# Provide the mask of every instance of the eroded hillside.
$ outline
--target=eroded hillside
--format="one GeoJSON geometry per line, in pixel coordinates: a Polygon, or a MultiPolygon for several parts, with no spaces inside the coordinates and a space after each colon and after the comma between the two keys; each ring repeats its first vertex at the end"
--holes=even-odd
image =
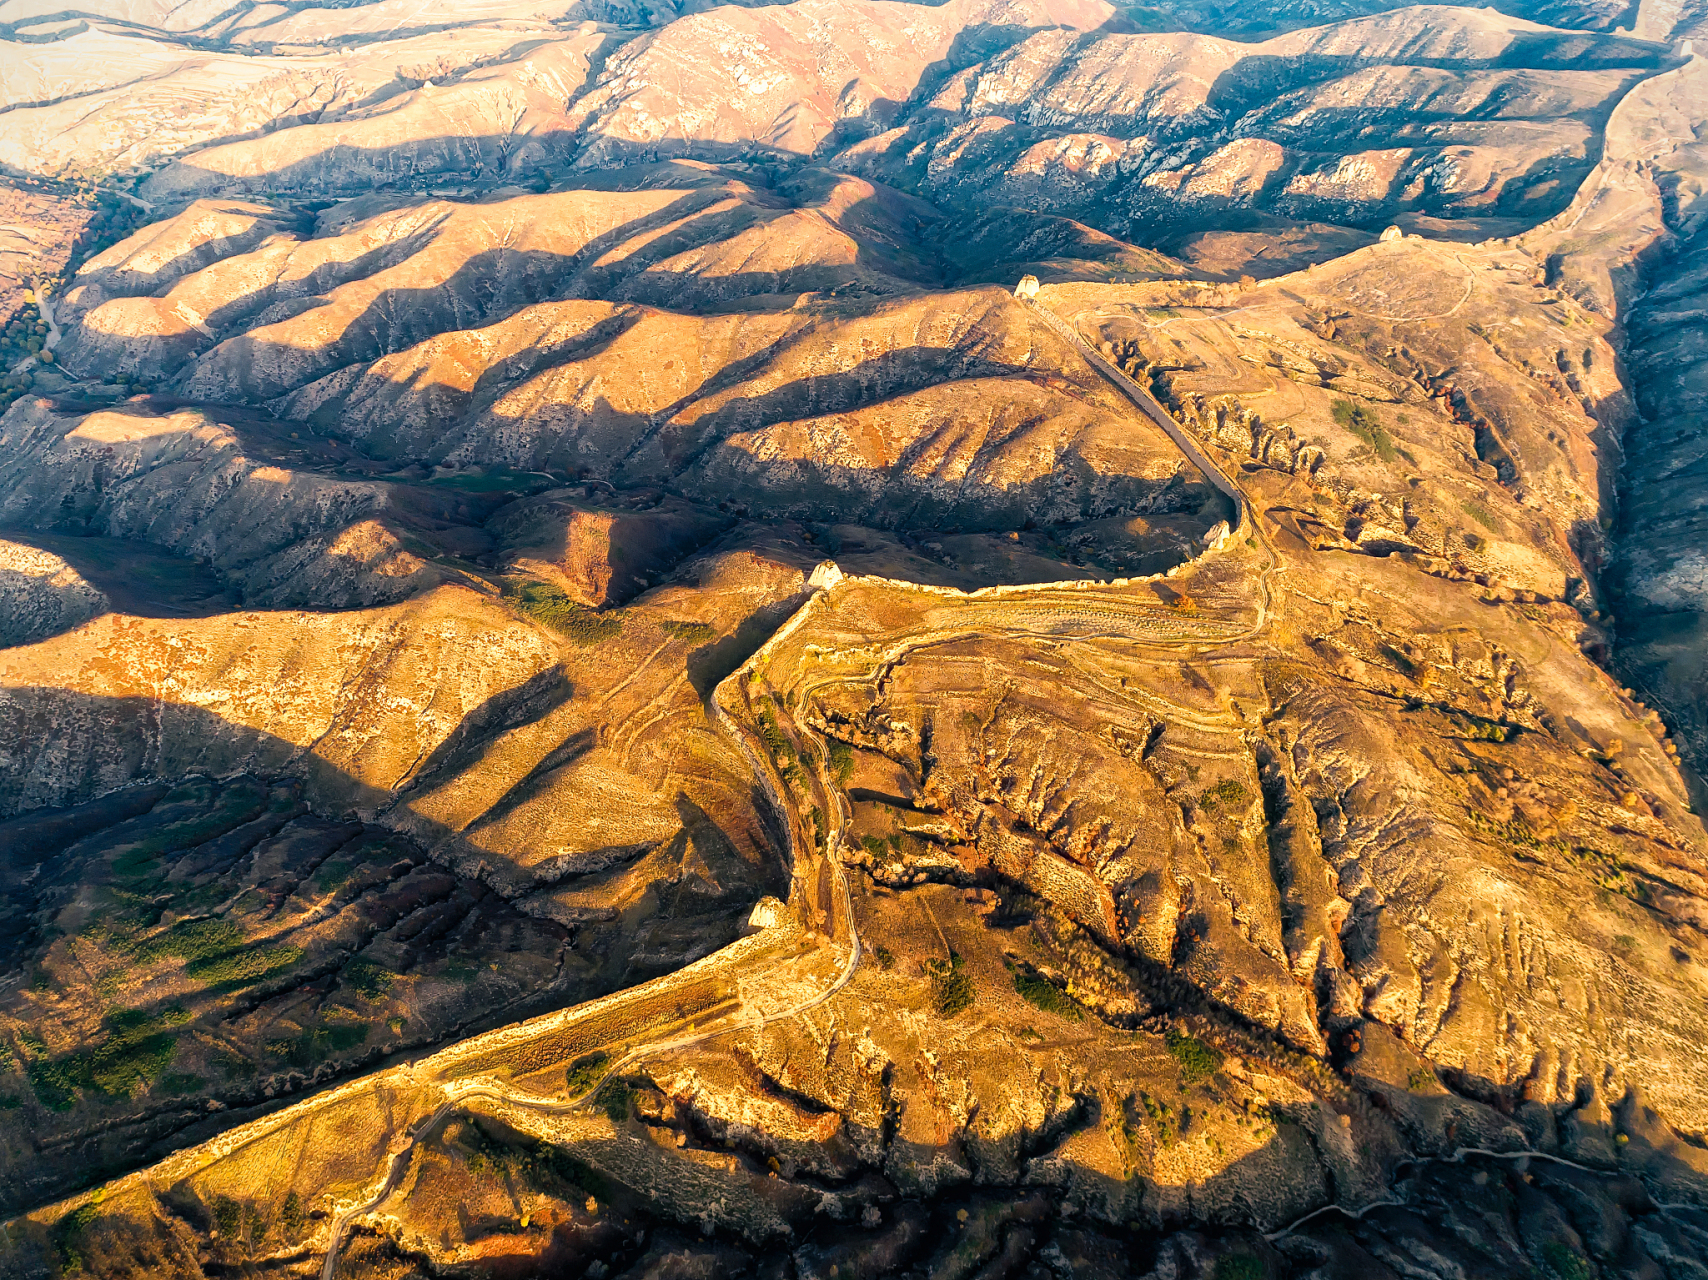
{"type": "Polygon", "coordinates": [[[1701,15],[1685,8],[1292,6],[1267,16],[1221,6],[815,0],[775,6],[112,6],[71,16],[8,0],[0,162],[37,177],[16,218],[23,274],[0,343],[0,852],[9,886],[0,991],[0,1144],[8,1274],[1291,1277],[1708,1275],[1708,1079],[1699,1068],[1708,844],[1692,801],[1703,734],[1693,486],[1701,15]]]}

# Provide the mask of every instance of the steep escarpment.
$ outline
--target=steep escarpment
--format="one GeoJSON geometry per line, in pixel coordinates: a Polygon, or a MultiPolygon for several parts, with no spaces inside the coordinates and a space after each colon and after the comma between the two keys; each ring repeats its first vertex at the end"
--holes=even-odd
{"type": "Polygon", "coordinates": [[[1629,303],[1626,355],[1642,419],[1628,434],[1613,579],[1619,588],[1620,670],[1656,704],[1689,747],[1698,770],[1708,745],[1702,662],[1703,564],[1700,548],[1702,489],[1698,479],[1704,382],[1708,375],[1708,330],[1703,319],[1705,245],[1699,196],[1704,169],[1703,122],[1691,105],[1706,77],[1699,57],[1631,104],[1624,162],[1642,166],[1650,183],[1649,217],[1632,229],[1651,235],[1643,265],[1623,280],[1629,303]]]}

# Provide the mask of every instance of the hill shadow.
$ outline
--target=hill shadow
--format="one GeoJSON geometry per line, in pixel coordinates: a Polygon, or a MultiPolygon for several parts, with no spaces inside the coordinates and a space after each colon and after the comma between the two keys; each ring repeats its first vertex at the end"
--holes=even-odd
{"type": "Polygon", "coordinates": [[[701,876],[640,897],[619,917],[567,927],[532,911],[528,895],[499,894],[454,857],[456,833],[415,813],[398,822],[412,786],[440,783],[508,732],[538,722],[571,693],[555,668],[472,709],[403,789],[382,791],[299,746],[192,706],[142,697],[108,698],[43,687],[8,691],[0,707],[0,736],[27,749],[7,762],[9,808],[19,805],[17,781],[49,757],[63,770],[62,803],[0,818],[0,875],[10,887],[0,907],[0,1006],[27,1032],[0,1078],[8,1114],[28,1120],[31,1150],[0,1157],[0,1209],[17,1210],[141,1166],[342,1079],[472,1033],[603,995],[732,941],[755,900],[788,889],[781,855],[750,862],[720,828],[734,819],[750,832],[768,829],[765,814],[711,813],[680,795],[675,799],[701,876]],[[344,922],[332,937],[316,931],[315,921],[330,913],[344,922]],[[650,957],[644,974],[629,962],[639,949],[650,957]]]}
{"type": "Polygon", "coordinates": [[[141,541],[95,536],[84,537],[36,530],[0,527],[0,539],[26,544],[60,557],[82,578],[106,597],[112,612],[151,618],[204,618],[228,611],[237,603],[229,590],[206,563],[176,553],[167,548],[141,541]]]}

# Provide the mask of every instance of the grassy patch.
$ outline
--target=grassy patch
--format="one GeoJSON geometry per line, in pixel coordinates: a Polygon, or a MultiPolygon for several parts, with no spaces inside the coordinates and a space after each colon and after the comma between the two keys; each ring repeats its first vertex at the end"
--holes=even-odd
{"type": "Polygon", "coordinates": [[[1082,1019],[1083,1011],[1078,1003],[1064,991],[1039,975],[1023,972],[1014,974],[1014,988],[1023,999],[1039,1009],[1073,1020],[1082,1019]]]}
{"type": "Polygon", "coordinates": [[[76,1074],[66,1061],[44,1061],[30,1061],[26,1069],[31,1086],[39,1102],[50,1110],[60,1112],[69,1111],[75,1104],[78,1096],[76,1074]]]}
{"type": "Polygon", "coordinates": [[[660,624],[665,633],[690,645],[695,646],[707,643],[716,638],[717,633],[714,627],[704,622],[681,620],[666,620],[660,624]]]}
{"type": "Polygon", "coordinates": [[[1419,1067],[1414,1069],[1409,1073],[1407,1081],[1408,1089],[1414,1092],[1425,1092],[1434,1088],[1438,1083],[1437,1077],[1433,1071],[1424,1067],[1419,1067]]]}
{"type": "Polygon", "coordinates": [[[1344,399],[1332,401],[1331,409],[1335,422],[1348,430],[1373,450],[1382,461],[1393,464],[1398,458],[1399,454],[1390,437],[1375,415],[1363,406],[1344,399]]]}
{"type": "Polygon", "coordinates": [[[360,1023],[341,1023],[336,1025],[305,1028],[295,1038],[270,1040],[265,1047],[268,1053],[300,1068],[306,1068],[329,1056],[348,1052],[364,1043],[368,1034],[368,1025],[360,1023]]]}
{"type": "Polygon", "coordinates": [[[1217,1261],[1214,1271],[1215,1280],[1266,1280],[1268,1272],[1262,1260],[1254,1256],[1245,1254],[1231,1254],[1223,1257],[1217,1261]]]}
{"type": "Polygon", "coordinates": [[[350,988],[370,1001],[380,999],[388,993],[397,975],[371,961],[359,960],[345,967],[340,976],[341,984],[350,988]]]}
{"type": "Polygon", "coordinates": [[[517,608],[534,622],[577,645],[590,646],[611,640],[621,633],[623,622],[620,612],[599,612],[567,597],[562,590],[547,583],[535,581],[524,584],[512,599],[517,608]]]}
{"type": "Polygon", "coordinates": [[[926,968],[932,983],[933,1004],[939,1016],[946,1019],[954,1017],[975,1003],[976,993],[972,980],[960,955],[953,952],[947,962],[934,959],[927,962],[926,968]]]}
{"type": "Polygon", "coordinates": [[[1213,1074],[1221,1066],[1222,1058],[1218,1052],[1191,1035],[1171,1029],[1165,1037],[1166,1048],[1179,1064],[1183,1083],[1192,1084],[1213,1074]]]}
{"type": "Polygon", "coordinates": [[[130,881],[148,875],[159,855],[197,847],[259,816],[264,811],[267,797],[265,789],[255,784],[236,784],[226,787],[215,800],[207,784],[191,783],[177,789],[162,800],[160,806],[214,801],[207,811],[167,825],[151,832],[116,856],[110,864],[111,874],[120,881],[130,881]]]}
{"type": "Polygon", "coordinates": [[[530,494],[553,486],[558,482],[549,476],[506,468],[488,468],[481,474],[459,472],[430,478],[423,483],[433,487],[478,494],[499,493],[513,493],[530,494]]]}
{"type": "Polygon", "coordinates": [[[196,960],[186,966],[186,975],[209,985],[210,990],[221,993],[237,990],[289,969],[301,960],[304,954],[303,949],[293,944],[275,947],[257,948],[196,960]]]}
{"type": "Polygon", "coordinates": [[[847,743],[834,739],[829,742],[827,756],[832,774],[838,785],[845,786],[851,776],[854,764],[852,747],[847,743]]]}
{"type": "Polygon", "coordinates": [[[1460,503],[1461,510],[1488,530],[1492,532],[1498,531],[1497,521],[1487,507],[1476,500],[1466,499],[1460,503]]]}
{"type": "Polygon", "coordinates": [[[211,917],[181,922],[165,932],[149,940],[137,949],[135,956],[138,963],[147,964],[170,956],[194,962],[225,955],[239,947],[245,941],[242,931],[228,922],[211,917]]]}
{"type": "Polygon", "coordinates": [[[1544,1243],[1541,1250],[1545,1262],[1551,1271],[1562,1280],[1591,1280],[1593,1272],[1587,1259],[1562,1241],[1551,1240],[1544,1243]]]}
{"type": "Polygon", "coordinates": [[[316,892],[322,895],[333,892],[343,887],[348,881],[354,869],[352,864],[348,860],[333,858],[326,861],[316,871],[314,881],[316,892]]]}
{"type": "Polygon", "coordinates": [[[95,1092],[110,1098],[132,1097],[156,1083],[175,1054],[177,1044],[161,1016],[138,1010],[119,1010],[107,1015],[105,1038],[92,1049],[55,1058],[33,1056],[25,1071],[40,1103],[54,1111],[69,1111],[81,1092],[95,1092]]]}

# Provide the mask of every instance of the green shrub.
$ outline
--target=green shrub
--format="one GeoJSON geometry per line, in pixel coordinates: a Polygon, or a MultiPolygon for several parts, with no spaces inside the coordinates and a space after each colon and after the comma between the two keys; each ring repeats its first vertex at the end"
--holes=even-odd
{"type": "Polygon", "coordinates": [[[926,968],[932,982],[933,1004],[939,1016],[946,1019],[952,1018],[973,1005],[977,997],[971,976],[966,970],[963,959],[956,953],[952,953],[947,962],[934,959],[928,962],[926,968]]]}
{"type": "Polygon", "coordinates": [[[237,1239],[241,1233],[243,1217],[242,1206],[233,1198],[226,1196],[217,1196],[212,1206],[212,1213],[216,1229],[221,1239],[237,1239]]]}
{"type": "Polygon", "coordinates": [[[1041,976],[1029,973],[1021,972],[1014,975],[1014,987],[1017,993],[1029,1003],[1040,1009],[1069,1019],[1078,1020],[1083,1016],[1083,1009],[1072,997],[1041,976]]]}
{"type": "Polygon", "coordinates": [[[1165,1039],[1166,1047],[1179,1065],[1183,1083],[1190,1084],[1209,1076],[1219,1069],[1222,1059],[1218,1052],[1191,1035],[1172,1029],[1167,1032],[1165,1039]]]}
{"type": "Polygon", "coordinates": [[[1159,1147],[1166,1148],[1172,1145],[1177,1135],[1177,1121],[1173,1109],[1168,1103],[1145,1092],[1141,1092],[1140,1097],[1141,1103],[1155,1130],[1159,1147]]]}
{"type": "Polygon", "coordinates": [[[53,1232],[53,1238],[59,1257],[62,1271],[70,1273],[81,1271],[83,1266],[82,1247],[85,1234],[88,1228],[97,1218],[99,1211],[97,1201],[91,1200],[64,1216],[56,1225],[53,1232]]]}
{"type": "Polygon", "coordinates": [[[761,702],[758,708],[759,734],[767,749],[774,759],[778,759],[789,765],[793,765],[795,754],[793,748],[780,729],[773,706],[767,702],[761,702]]]}
{"type": "Polygon", "coordinates": [[[572,1062],[566,1072],[565,1087],[571,1098],[584,1094],[601,1080],[610,1062],[610,1055],[602,1050],[581,1057],[572,1062]]]}
{"type": "Polygon", "coordinates": [[[1425,1092],[1430,1090],[1438,1084],[1438,1079],[1433,1071],[1426,1067],[1419,1067],[1414,1069],[1409,1073],[1407,1081],[1408,1089],[1414,1092],[1425,1092]]]}
{"type": "Polygon", "coordinates": [[[628,1119],[633,1092],[627,1081],[617,1079],[604,1087],[602,1108],[609,1119],[616,1123],[621,1123],[628,1119]]]}
{"type": "Polygon", "coordinates": [[[1238,779],[1225,779],[1206,789],[1200,796],[1199,805],[1206,812],[1213,812],[1224,806],[1233,814],[1243,814],[1251,805],[1252,795],[1238,779]]]}
{"type": "Polygon", "coordinates": [[[562,590],[550,584],[536,581],[524,584],[513,599],[518,609],[531,620],[577,645],[590,646],[610,640],[621,633],[623,616],[618,612],[600,612],[568,598],[562,590]]]}
{"type": "Polygon", "coordinates": [[[287,1238],[293,1239],[300,1234],[305,1224],[305,1216],[299,1194],[294,1190],[287,1194],[281,1209],[280,1224],[287,1238]]]}

